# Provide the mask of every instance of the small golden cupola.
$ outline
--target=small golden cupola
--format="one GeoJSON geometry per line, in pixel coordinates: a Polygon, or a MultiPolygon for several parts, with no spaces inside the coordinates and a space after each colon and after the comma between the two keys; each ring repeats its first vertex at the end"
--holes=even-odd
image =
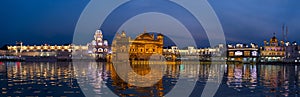
{"type": "Polygon", "coordinates": [[[270,40],[270,46],[278,46],[278,40],[275,35],[275,32],[274,35],[270,40]]]}

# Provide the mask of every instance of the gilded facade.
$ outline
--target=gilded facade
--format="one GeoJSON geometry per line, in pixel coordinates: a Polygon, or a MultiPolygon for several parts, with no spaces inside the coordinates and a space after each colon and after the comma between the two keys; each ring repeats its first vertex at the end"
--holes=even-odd
{"type": "Polygon", "coordinates": [[[115,56],[116,60],[148,60],[153,54],[157,54],[162,55],[163,53],[163,40],[164,36],[162,34],[158,34],[157,33],[156,38],[154,34],[147,33],[146,31],[136,37],[135,39],[131,39],[131,37],[127,36],[126,37],[126,32],[123,31],[121,34],[117,34],[113,42],[112,48],[113,56],[114,58],[115,56]]]}

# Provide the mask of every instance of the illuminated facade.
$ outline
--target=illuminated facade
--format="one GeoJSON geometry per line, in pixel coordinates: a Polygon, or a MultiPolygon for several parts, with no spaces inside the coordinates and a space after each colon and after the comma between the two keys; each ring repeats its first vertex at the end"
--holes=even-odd
{"type": "Polygon", "coordinates": [[[258,45],[251,43],[253,44],[247,45],[243,44],[229,45],[228,45],[227,49],[228,47],[227,53],[228,51],[227,56],[228,56],[227,59],[229,61],[247,62],[256,62],[258,61],[259,53],[258,45]]]}
{"type": "Polygon", "coordinates": [[[157,54],[162,55],[163,51],[163,40],[164,36],[162,34],[158,34],[155,40],[154,34],[152,34],[144,32],[143,34],[139,35],[136,39],[131,41],[130,50],[130,58],[133,58],[138,60],[143,59],[141,60],[147,59],[145,60],[149,59],[152,54],[157,54]]]}
{"type": "MultiPolygon", "coordinates": [[[[225,51],[225,49],[224,44],[219,44],[218,46],[210,48],[199,48],[199,49],[192,46],[190,46],[186,48],[182,49],[180,49],[176,46],[173,46],[170,48],[163,49],[164,55],[165,55],[167,59],[174,59],[174,58],[182,60],[211,60],[211,57],[214,56],[214,57],[222,56],[222,55],[225,51]]],[[[221,57],[219,58],[223,59],[221,57]]]]}
{"type": "Polygon", "coordinates": [[[20,44],[22,45],[12,46],[7,46],[9,54],[13,55],[28,56],[60,56],[60,54],[65,53],[71,53],[73,51],[78,51],[83,50],[87,51],[88,49],[88,47],[87,46],[83,46],[67,45],[47,45],[49,44],[41,45],[37,46],[37,45],[32,46],[28,45],[24,46],[26,45],[20,44]]]}
{"type": "Polygon", "coordinates": [[[108,47],[108,42],[107,40],[103,40],[103,36],[101,31],[99,30],[97,30],[94,35],[94,38],[91,43],[87,43],[87,45],[75,45],[71,44],[67,45],[50,45],[46,44],[42,45],[23,45],[23,43],[22,42],[18,42],[17,41],[16,46],[7,46],[8,50],[8,53],[6,54],[18,56],[37,57],[53,57],[60,58],[69,59],[73,56],[71,55],[76,55],[78,54],[81,58],[86,58],[90,57],[97,58],[105,58],[105,56],[109,50],[108,47]]]}
{"type": "Polygon", "coordinates": [[[286,44],[285,51],[286,55],[285,53],[285,57],[284,61],[287,62],[300,62],[300,46],[296,44],[298,43],[294,42],[291,44],[288,42],[286,44]]]}
{"type": "Polygon", "coordinates": [[[164,36],[161,34],[157,34],[157,37],[154,36],[154,34],[147,33],[146,31],[142,34],[136,37],[138,38],[134,39],[130,39],[132,38],[128,36],[126,36],[126,32],[123,31],[121,34],[117,34],[114,40],[112,45],[112,49],[113,55],[112,55],[115,59],[113,60],[129,60],[125,58],[130,58],[130,60],[143,60],[148,60],[152,54],[157,54],[162,55],[163,51],[163,40],[164,36]]]}
{"type": "Polygon", "coordinates": [[[260,52],[261,52],[260,54],[261,60],[259,61],[264,62],[274,62],[283,61],[283,60],[285,56],[285,48],[284,43],[285,45],[284,41],[280,41],[280,44],[279,41],[275,36],[275,34],[270,40],[269,42],[265,40],[264,43],[264,47],[261,47],[260,52]]]}
{"type": "Polygon", "coordinates": [[[105,59],[107,54],[109,50],[108,42],[107,40],[103,40],[103,35],[101,30],[97,30],[94,35],[94,40],[92,40],[92,42],[87,44],[88,48],[88,53],[94,57],[101,58],[101,59],[105,59]]]}

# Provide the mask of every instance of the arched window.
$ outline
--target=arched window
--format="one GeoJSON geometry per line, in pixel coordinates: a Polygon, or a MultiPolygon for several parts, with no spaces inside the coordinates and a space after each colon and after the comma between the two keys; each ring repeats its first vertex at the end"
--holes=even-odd
{"type": "Polygon", "coordinates": [[[103,52],[103,50],[104,49],[100,48],[99,47],[98,52],[103,52]]]}

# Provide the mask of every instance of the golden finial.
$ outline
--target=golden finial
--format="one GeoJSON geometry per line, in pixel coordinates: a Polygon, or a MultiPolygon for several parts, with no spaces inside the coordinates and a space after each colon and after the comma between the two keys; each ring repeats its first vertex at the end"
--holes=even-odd
{"type": "Polygon", "coordinates": [[[146,33],[146,27],[144,27],[144,33],[146,33]]]}

